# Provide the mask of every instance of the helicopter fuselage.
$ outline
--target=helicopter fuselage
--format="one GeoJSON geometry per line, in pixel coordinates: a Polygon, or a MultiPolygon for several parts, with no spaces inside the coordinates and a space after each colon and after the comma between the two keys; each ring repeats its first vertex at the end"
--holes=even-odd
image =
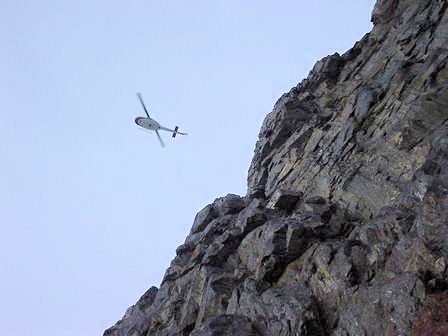
{"type": "Polygon", "coordinates": [[[150,118],[142,117],[138,117],[135,119],[135,123],[139,126],[146,129],[154,131],[161,129],[162,129],[161,125],[156,121],[150,118]]]}

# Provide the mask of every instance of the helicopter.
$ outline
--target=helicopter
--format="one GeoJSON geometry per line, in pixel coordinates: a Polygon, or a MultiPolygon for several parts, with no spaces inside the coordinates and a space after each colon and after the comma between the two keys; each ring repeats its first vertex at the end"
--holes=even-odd
{"type": "Polygon", "coordinates": [[[150,117],[147,109],[140,93],[137,93],[137,96],[147,116],[148,117],[136,117],[134,122],[144,130],[155,131],[156,134],[162,147],[166,147],[158,131],[167,131],[172,133],[172,137],[175,138],[177,134],[183,135],[187,135],[187,133],[183,133],[178,131],[179,127],[176,125],[174,129],[170,129],[161,125],[155,120],[150,117]]]}

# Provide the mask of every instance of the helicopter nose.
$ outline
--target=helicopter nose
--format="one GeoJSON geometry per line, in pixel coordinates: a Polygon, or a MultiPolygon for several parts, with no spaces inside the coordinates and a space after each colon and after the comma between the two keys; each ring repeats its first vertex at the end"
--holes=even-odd
{"type": "Polygon", "coordinates": [[[142,118],[143,117],[136,117],[135,119],[135,123],[138,125],[140,125],[139,122],[142,118]]]}

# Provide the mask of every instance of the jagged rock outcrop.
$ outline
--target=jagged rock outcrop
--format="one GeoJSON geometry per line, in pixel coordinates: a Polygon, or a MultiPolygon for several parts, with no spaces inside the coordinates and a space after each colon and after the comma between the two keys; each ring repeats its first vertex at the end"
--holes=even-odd
{"type": "Polygon", "coordinates": [[[198,213],[185,243],[178,248],[159,288],[151,288],[125,315],[117,324],[104,333],[109,336],[303,335],[357,336],[362,335],[446,335],[448,331],[448,270],[448,2],[444,0],[379,0],[372,13],[373,30],[343,55],[334,54],[318,62],[305,80],[281,97],[263,123],[248,176],[248,192],[246,196],[228,195],[213,202],[198,213]]]}

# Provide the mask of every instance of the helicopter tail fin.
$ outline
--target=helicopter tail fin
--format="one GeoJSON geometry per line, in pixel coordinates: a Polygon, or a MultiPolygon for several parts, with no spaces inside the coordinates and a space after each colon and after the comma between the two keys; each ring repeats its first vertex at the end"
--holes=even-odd
{"type": "Polygon", "coordinates": [[[173,132],[172,137],[175,138],[178,132],[179,127],[177,126],[176,126],[173,132]]]}

